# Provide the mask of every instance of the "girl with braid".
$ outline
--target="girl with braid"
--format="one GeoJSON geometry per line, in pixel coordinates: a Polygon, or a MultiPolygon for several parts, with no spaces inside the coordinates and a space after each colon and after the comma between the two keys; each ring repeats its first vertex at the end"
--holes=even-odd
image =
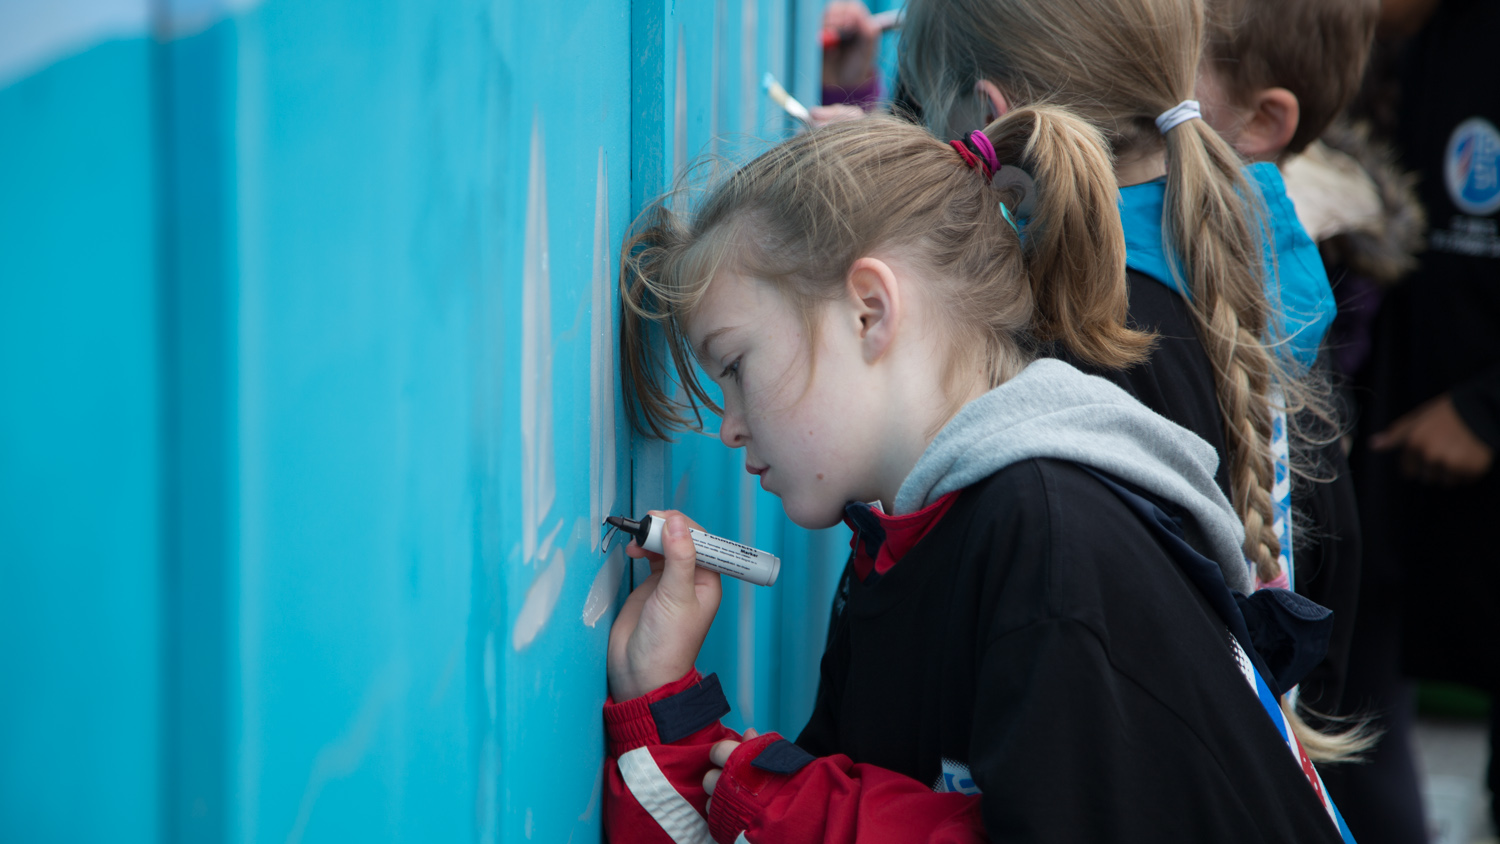
{"type": "Polygon", "coordinates": [[[699,196],[655,203],[637,221],[622,255],[622,367],[637,429],[650,437],[693,426],[702,409],[721,415],[720,435],[798,525],[821,529],[842,520],[854,530],[852,559],[825,654],[815,711],[794,743],[775,733],[737,735],[718,721],[730,709],[716,678],[695,665],[721,596],[718,574],[695,567],[691,521],[666,511],[661,555],[630,546],[654,571],[628,598],[610,632],[605,827],[612,842],[1062,842],[1335,842],[1352,840],[1276,701],[1282,692],[1273,663],[1260,654],[1233,591],[1250,590],[1243,523],[1215,480],[1215,448],[1109,382],[1037,353],[1039,340],[1065,342],[1112,370],[1145,360],[1162,338],[1125,326],[1125,239],[1107,138],[1089,121],[1053,104],[1013,107],[986,128],[946,143],[916,125],[883,115],[814,130],[775,147],[699,196]],[[719,407],[699,372],[723,391],[719,407]]]}
{"type": "MultiPolygon", "coordinates": [[[[1288,429],[1287,419],[1300,417],[1333,438],[1325,391],[1304,378],[1333,316],[1334,301],[1315,247],[1297,222],[1274,163],[1246,165],[1203,119],[1194,96],[1205,32],[1203,0],[910,0],[901,42],[900,86],[927,126],[940,133],[981,125],[1016,107],[1048,101],[1075,110],[1106,137],[1113,156],[1127,246],[1127,273],[1113,285],[1092,289],[1068,287],[1045,275],[1032,276],[1039,309],[1035,332],[1060,357],[1113,381],[1154,410],[1210,442],[1221,457],[1217,477],[1245,527],[1244,553],[1258,586],[1291,587],[1292,536],[1291,483],[1296,452],[1309,453],[1322,444],[1288,429]],[[1079,341],[1073,328],[1114,297],[1121,282],[1128,293],[1130,326],[1157,333],[1158,342],[1145,365],[1122,368],[1079,341]]],[[[1328,735],[1307,728],[1290,699],[1282,705],[1315,760],[1351,759],[1373,741],[1358,728],[1328,735]]],[[[1319,525],[1319,532],[1358,531],[1357,525],[1319,525]]]]}

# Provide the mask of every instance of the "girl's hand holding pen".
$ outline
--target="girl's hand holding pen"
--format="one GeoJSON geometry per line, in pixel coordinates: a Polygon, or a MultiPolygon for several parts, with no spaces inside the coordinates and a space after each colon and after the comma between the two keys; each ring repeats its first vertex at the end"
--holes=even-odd
{"type": "Polygon", "coordinates": [[[689,530],[702,528],[678,511],[650,511],[651,516],[666,519],[663,535],[663,554],[648,553],[633,542],[625,550],[630,558],[646,558],[651,562],[652,575],[630,594],[611,629],[608,654],[608,675],[611,694],[616,702],[630,700],[679,679],[691,671],[719,606],[722,590],[719,574],[696,565],[696,554],[689,530]]]}

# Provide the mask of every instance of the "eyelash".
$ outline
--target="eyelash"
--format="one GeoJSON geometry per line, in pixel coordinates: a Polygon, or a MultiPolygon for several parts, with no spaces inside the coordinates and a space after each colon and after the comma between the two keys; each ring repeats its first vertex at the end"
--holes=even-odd
{"type": "Polygon", "coordinates": [[[720,377],[732,376],[737,384],[740,380],[740,359],[737,358],[726,366],[720,377]]]}

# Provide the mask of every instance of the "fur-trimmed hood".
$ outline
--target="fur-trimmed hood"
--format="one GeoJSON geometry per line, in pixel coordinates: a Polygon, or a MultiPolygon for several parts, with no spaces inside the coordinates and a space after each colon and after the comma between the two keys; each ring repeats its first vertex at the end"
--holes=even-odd
{"type": "Polygon", "coordinates": [[[1394,283],[1416,266],[1414,255],[1422,249],[1426,218],[1415,192],[1416,175],[1398,169],[1394,152],[1386,145],[1371,138],[1367,124],[1336,120],[1318,141],[1301,154],[1282,162],[1283,177],[1302,223],[1320,247],[1326,260],[1387,286],[1394,283]]]}

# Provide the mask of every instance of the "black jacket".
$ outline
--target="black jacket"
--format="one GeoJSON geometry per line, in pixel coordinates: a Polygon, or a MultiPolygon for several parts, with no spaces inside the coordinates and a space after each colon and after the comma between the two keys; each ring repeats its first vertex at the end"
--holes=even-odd
{"type": "MultiPolygon", "coordinates": [[[[1341,445],[1335,439],[1303,458],[1316,477],[1330,479],[1326,482],[1294,478],[1292,500],[1304,519],[1295,532],[1296,592],[1334,611],[1335,627],[1325,660],[1302,682],[1302,700],[1319,711],[1335,712],[1342,691],[1359,592],[1361,548],[1361,532],[1352,478],[1341,445]]],[[[1065,353],[1056,354],[1087,373],[1105,377],[1166,418],[1190,430],[1209,443],[1222,458],[1215,478],[1228,499],[1233,500],[1228,481],[1224,426],[1217,399],[1213,367],[1198,336],[1190,306],[1183,297],[1151,277],[1132,270],[1127,273],[1130,327],[1156,332],[1158,342],[1146,363],[1123,370],[1105,370],[1089,366],[1065,353]]]]}
{"type": "Polygon", "coordinates": [[[845,572],[843,609],[834,619],[815,711],[797,743],[816,755],[839,753],[936,784],[947,767],[966,766],[982,794],[986,831],[996,841],[1100,842],[1179,841],[1252,842],[1339,841],[1337,831],[1235,663],[1227,630],[1142,522],[1095,476],[1070,462],[1034,460],[1017,463],[964,491],[945,517],[888,573],[863,584],[845,572]]]}

